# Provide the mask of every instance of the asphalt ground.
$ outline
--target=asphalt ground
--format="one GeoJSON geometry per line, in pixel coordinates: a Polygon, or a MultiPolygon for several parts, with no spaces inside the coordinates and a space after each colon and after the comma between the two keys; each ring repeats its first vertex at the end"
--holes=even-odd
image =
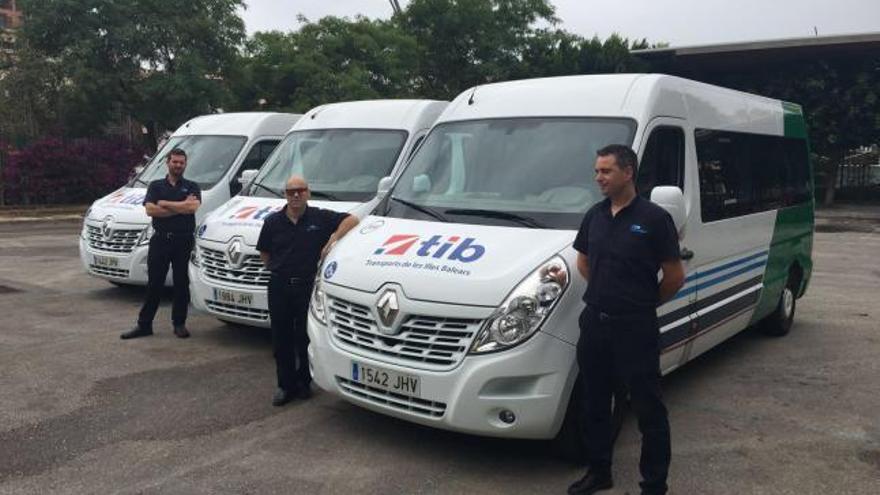
{"type": "MultiPolygon", "coordinates": [[[[190,316],[191,339],[177,340],[170,330],[170,298],[163,301],[152,338],[121,342],[117,335],[132,326],[144,289],[116,287],[82,273],[77,253],[78,221],[0,222],[0,493],[160,493],[181,494],[250,493],[565,493],[566,486],[581,475],[581,469],[553,457],[546,442],[489,439],[430,429],[372,413],[320,392],[311,400],[273,409],[274,370],[268,331],[228,326],[200,313],[190,316]]],[[[880,491],[880,271],[880,224],[875,217],[843,214],[821,223],[815,238],[813,281],[806,296],[799,301],[795,326],[788,337],[773,339],[748,330],[663,379],[672,428],[673,460],[670,477],[671,494],[874,494],[880,491]]],[[[615,454],[615,487],[608,494],[638,493],[639,436],[634,418],[627,418],[615,454]]]]}

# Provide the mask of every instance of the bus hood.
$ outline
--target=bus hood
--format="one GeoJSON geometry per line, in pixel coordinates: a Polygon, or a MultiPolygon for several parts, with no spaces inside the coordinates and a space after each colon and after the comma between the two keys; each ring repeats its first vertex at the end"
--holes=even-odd
{"type": "MultiPolygon", "coordinates": [[[[285,207],[286,201],[280,198],[269,198],[246,196],[236,196],[227,202],[209,215],[198,229],[198,238],[218,242],[227,242],[234,237],[240,237],[245,244],[251,246],[256,246],[260,231],[264,220],[268,215],[285,207]]],[[[363,204],[358,202],[326,201],[319,201],[309,200],[309,206],[344,212],[349,212],[363,204]]]]}
{"type": "Polygon", "coordinates": [[[375,292],[388,282],[398,283],[408,298],[441,303],[486,306],[499,306],[514,287],[542,263],[572,243],[574,231],[552,230],[430,222],[369,216],[340,241],[324,262],[321,275],[326,282],[362,291],[375,292]]]}
{"type": "Polygon", "coordinates": [[[149,223],[150,219],[146,214],[143,203],[146,193],[146,188],[129,188],[123,187],[106,196],[95,201],[89,210],[88,218],[102,220],[110,217],[114,223],[145,225],[149,223]]]}

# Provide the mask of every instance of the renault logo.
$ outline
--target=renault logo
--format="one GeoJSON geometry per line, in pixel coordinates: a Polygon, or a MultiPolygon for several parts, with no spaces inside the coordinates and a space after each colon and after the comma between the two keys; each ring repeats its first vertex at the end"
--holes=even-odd
{"type": "Polygon", "coordinates": [[[397,294],[394,290],[388,289],[378,298],[377,305],[378,315],[383,326],[390,329],[399,314],[399,307],[397,294]]]}
{"type": "Polygon", "coordinates": [[[105,241],[109,241],[113,236],[113,231],[112,226],[113,216],[108,216],[104,218],[104,219],[101,225],[101,232],[103,237],[105,241]]]}
{"type": "Polygon", "coordinates": [[[240,268],[243,258],[241,241],[235,238],[228,246],[226,250],[227,257],[229,262],[232,267],[236,268],[240,268]]]}

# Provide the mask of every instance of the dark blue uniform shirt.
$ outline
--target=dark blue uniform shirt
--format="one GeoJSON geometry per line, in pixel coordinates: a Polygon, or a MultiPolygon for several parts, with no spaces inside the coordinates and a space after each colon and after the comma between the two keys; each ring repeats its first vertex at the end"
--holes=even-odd
{"type": "Polygon", "coordinates": [[[285,278],[294,277],[311,280],[315,277],[322,248],[348,214],[308,206],[297,223],[293,223],[286,214],[286,208],[275,212],[266,217],[256,246],[258,251],[270,254],[268,269],[274,274],[285,278]]]}
{"type": "MultiPolygon", "coordinates": [[[[176,185],[172,185],[167,178],[152,181],[148,186],[143,204],[150,203],[157,204],[159,200],[176,201],[184,201],[189,195],[195,195],[201,202],[201,190],[197,183],[188,180],[180,177],[176,185]]],[[[152,217],[152,224],[155,230],[161,232],[170,232],[180,234],[193,234],[195,230],[195,214],[175,214],[168,217],[152,217]]]]}
{"type": "Polygon", "coordinates": [[[654,311],[659,303],[659,291],[658,272],[662,262],[679,258],[680,254],[677,231],[670,215],[659,206],[637,195],[630,204],[612,216],[610,198],[598,203],[586,213],[573,245],[576,250],[588,256],[589,264],[589,275],[588,286],[583,298],[584,302],[606,312],[613,314],[644,310],[654,311]]]}

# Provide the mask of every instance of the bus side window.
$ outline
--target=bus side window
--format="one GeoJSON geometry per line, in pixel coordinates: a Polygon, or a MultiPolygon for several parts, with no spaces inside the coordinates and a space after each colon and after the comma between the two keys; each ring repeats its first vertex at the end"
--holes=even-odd
{"type": "Polygon", "coordinates": [[[279,140],[265,140],[257,143],[253,146],[243,161],[237,175],[240,176],[243,171],[248,170],[254,170],[259,169],[271,153],[279,143],[279,140]]]}
{"type": "Polygon", "coordinates": [[[646,199],[650,199],[651,190],[657,186],[676,186],[683,190],[684,182],[684,133],[679,127],[656,127],[649,138],[638,169],[637,188],[638,193],[646,199]]]}
{"type": "Polygon", "coordinates": [[[242,187],[238,180],[245,170],[257,170],[260,168],[271,153],[280,142],[279,140],[265,140],[256,143],[252,146],[229,185],[230,189],[230,195],[233,196],[239,193],[242,187]]]}

